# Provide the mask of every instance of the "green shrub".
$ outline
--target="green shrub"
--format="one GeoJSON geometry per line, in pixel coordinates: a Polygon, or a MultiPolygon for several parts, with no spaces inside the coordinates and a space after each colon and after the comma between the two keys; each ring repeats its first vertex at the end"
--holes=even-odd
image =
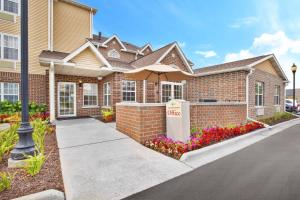
{"type": "Polygon", "coordinates": [[[17,130],[19,126],[18,124],[14,124],[8,129],[0,132],[0,161],[2,161],[2,159],[3,155],[9,152],[14,146],[18,140],[18,137],[17,130]]]}
{"type": "Polygon", "coordinates": [[[35,155],[33,156],[28,156],[28,159],[26,159],[26,164],[25,168],[26,172],[32,176],[34,176],[39,173],[42,168],[43,165],[46,159],[45,158],[44,154],[40,153],[35,153],[35,155]]]}
{"type": "MultiPolygon", "coordinates": [[[[22,106],[20,101],[16,102],[15,103],[11,102],[5,100],[0,102],[0,114],[9,114],[11,115],[18,112],[21,112],[22,106]]],[[[33,102],[31,102],[28,106],[30,115],[31,114],[33,114],[41,112],[46,112],[47,110],[47,106],[44,104],[40,104],[40,105],[33,102]]]]}
{"type": "Polygon", "coordinates": [[[43,121],[41,119],[37,119],[33,121],[32,124],[34,131],[32,136],[33,138],[34,144],[35,142],[36,147],[40,153],[44,154],[45,137],[47,128],[47,124],[43,121]]]}
{"type": "Polygon", "coordinates": [[[11,174],[6,172],[0,172],[0,192],[2,192],[3,191],[11,188],[12,182],[14,178],[15,174],[11,174]]]}
{"type": "Polygon", "coordinates": [[[295,116],[289,113],[285,112],[278,112],[273,116],[268,118],[263,118],[258,120],[261,122],[269,125],[272,125],[282,122],[290,120],[296,118],[295,116]]]}

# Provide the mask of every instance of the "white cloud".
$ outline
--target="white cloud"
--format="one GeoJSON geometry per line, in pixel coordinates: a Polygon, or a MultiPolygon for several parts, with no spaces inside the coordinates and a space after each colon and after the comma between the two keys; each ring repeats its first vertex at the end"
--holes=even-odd
{"type": "Polygon", "coordinates": [[[186,45],[186,43],[184,42],[178,42],[178,45],[182,48],[184,48],[186,45]]]}
{"type": "Polygon", "coordinates": [[[246,17],[244,18],[236,19],[234,23],[229,26],[229,27],[234,28],[240,28],[244,26],[250,26],[258,22],[260,20],[256,17],[246,17]]]}
{"type": "Polygon", "coordinates": [[[211,50],[209,51],[195,51],[195,53],[202,56],[206,58],[209,58],[217,56],[217,53],[215,51],[211,50]]]}
{"type": "MultiPolygon", "coordinates": [[[[295,39],[289,38],[283,31],[279,31],[272,34],[270,33],[264,33],[258,37],[254,38],[252,45],[248,49],[244,49],[236,53],[235,52],[226,54],[225,57],[225,62],[233,61],[266,54],[274,53],[290,81],[292,80],[292,74],[290,70],[291,66],[294,62],[300,66],[300,58],[299,60],[300,52],[300,39],[295,39]]],[[[300,81],[300,72],[298,72],[296,79],[300,81]]],[[[300,87],[300,82],[298,81],[297,87],[300,87]]],[[[288,86],[291,87],[291,84],[288,86]]]]}
{"type": "Polygon", "coordinates": [[[229,62],[238,60],[243,59],[249,58],[255,56],[248,50],[241,50],[240,52],[236,53],[230,53],[226,54],[225,58],[225,62],[229,62]]]}

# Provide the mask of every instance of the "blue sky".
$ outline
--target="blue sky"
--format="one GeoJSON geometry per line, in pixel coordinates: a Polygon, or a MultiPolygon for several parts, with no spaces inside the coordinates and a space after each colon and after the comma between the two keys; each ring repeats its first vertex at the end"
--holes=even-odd
{"type": "MultiPolygon", "coordinates": [[[[170,42],[177,41],[181,46],[187,57],[193,61],[197,67],[205,66],[274,52],[287,75],[291,81],[290,65],[294,62],[300,66],[300,0],[291,0],[285,1],[281,0],[250,0],[246,1],[236,0],[228,0],[224,1],[214,0],[209,1],[199,0],[82,0],[79,1],[99,9],[94,19],[94,33],[100,31],[105,35],[117,34],[121,39],[142,46],[149,41],[155,49],[170,42]]],[[[298,81],[297,86],[300,87],[300,67],[297,76],[298,81]]]]}

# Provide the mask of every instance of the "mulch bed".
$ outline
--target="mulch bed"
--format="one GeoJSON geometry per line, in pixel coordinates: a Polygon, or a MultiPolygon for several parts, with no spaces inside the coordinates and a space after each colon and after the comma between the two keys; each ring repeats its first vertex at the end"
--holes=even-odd
{"type": "Polygon", "coordinates": [[[0,164],[0,171],[3,172],[7,171],[11,173],[17,172],[14,179],[12,186],[10,190],[6,190],[0,193],[0,200],[7,200],[39,192],[50,189],[55,189],[64,192],[63,180],[62,177],[60,164],[59,153],[55,133],[46,134],[45,141],[45,153],[47,160],[46,160],[40,173],[33,177],[29,175],[22,169],[7,169],[7,161],[10,155],[5,155],[3,159],[0,164]]]}
{"type": "Polygon", "coordinates": [[[266,122],[262,120],[262,122],[267,124],[270,126],[271,126],[282,123],[282,122],[286,122],[297,118],[300,118],[292,115],[290,119],[282,119],[274,121],[268,122],[266,123],[266,122]]]}

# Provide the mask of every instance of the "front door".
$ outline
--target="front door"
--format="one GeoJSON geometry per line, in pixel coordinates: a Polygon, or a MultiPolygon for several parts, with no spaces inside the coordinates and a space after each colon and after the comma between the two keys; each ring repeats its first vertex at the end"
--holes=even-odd
{"type": "Polygon", "coordinates": [[[58,85],[58,117],[72,117],[76,116],[76,85],[75,83],[65,82],[59,82],[58,85]]]}

